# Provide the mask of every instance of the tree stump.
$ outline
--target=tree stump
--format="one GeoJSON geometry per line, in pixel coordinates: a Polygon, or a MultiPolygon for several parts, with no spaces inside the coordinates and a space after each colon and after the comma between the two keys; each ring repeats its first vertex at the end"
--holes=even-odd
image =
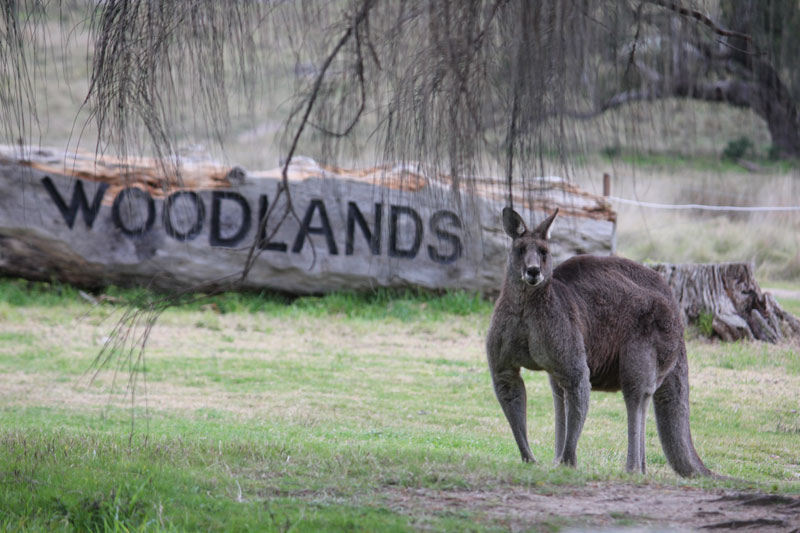
{"type": "Polygon", "coordinates": [[[656,264],[650,266],[663,276],[672,290],[683,314],[684,324],[701,322],[701,317],[711,317],[711,330],[714,335],[726,341],[735,341],[741,339],[757,340],[775,343],[800,337],[800,321],[781,307],[770,293],[762,291],[754,278],[751,266],[746,263],[722,263],[718,264],[656,264]]]}

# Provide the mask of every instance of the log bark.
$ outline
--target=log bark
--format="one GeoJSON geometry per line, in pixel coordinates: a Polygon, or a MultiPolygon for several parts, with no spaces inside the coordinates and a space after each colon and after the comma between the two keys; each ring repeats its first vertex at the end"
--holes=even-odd
{"type": "Polygon", "coordinates": [[[781,307],[770,293],[763,292],[754,278],[751,266],[746,263],[723,263],[719,264],[656,264],[651,266],[665,278],[681,308],[685,324],[697,323],[710,317],[712,335],[726,341],[734,341],[742,339],[757,340],[773,343],[800,338],[800,321],[781,307]]]}
{"type": "MultiPolygon", "coordinates": [[[[0,273],[36,279],[56,279],[87,287],[144,285],[164,289],[190,289],[196,286],[227,286],[241,275],[251,244],[257,241],[257,259],[239,288],[266,288],[303,294],[352,289],[417,286],[433,289],[463,288],[488,293],[500,290],[510,241],[503,231],[500,215],[507,193],[502,183],[491,179],[475,180],[472,190],[453,191],[448,176],[428,175],[404,166],[383,166],[353,170],[319,164],[307,158],[296,158],[289,169],[289,189],[297,216],[282,217],[286,195],[276,200],[282,169],[250,172],[207,162],[183,162],[178,166],[149,159],[123,161],[55,150],[23,150],[0,146],[0,273]],[[262,215],[274,207],[265,232],[256,237],[262,215]]],[[[529,223],[542,220],[556,206],[562,213],[554,227],[554,255],[557,262],[577,253],[611,254],[614,250],[616,214],[605,200],[560,179],[541,178],[527,192],[514,195],[514,205],[529,223]]]]}

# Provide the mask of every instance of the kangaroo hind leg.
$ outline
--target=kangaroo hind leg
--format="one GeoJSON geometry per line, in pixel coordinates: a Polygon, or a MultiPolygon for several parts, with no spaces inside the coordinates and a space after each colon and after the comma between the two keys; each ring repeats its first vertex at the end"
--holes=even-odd
{"type": "Polygon", "coordinates": [[[624,394],[627,412],[628,424],[628,447],[626,465],[626,471],[631,472],[646,473],[645,442],[646,415],[652,393],[642,392],[624,394]]]}
{"type": "Polygon", "coordinates": [[[657,362],[655,350],[646,342],[633,343],[621,354],[620,367],[621,386],[627,412],[628,432],[628,447],[626,463],[626,471],[631,472],[646,473],[645,440],[646,418],[649,403],[655,391],[657,379],[657,362]]]}
{"type": "Polygon", "coordinates": [[[577,445],[587,414],[589,406],[590,383],[589,378],[589,369],[584,363],[582,367],[578,366],[555,376],[555,380],[560,384],[564,394],[565,422],[565,429],[563,449],[557,461],[564,465],[577,466],[577,445]]]}

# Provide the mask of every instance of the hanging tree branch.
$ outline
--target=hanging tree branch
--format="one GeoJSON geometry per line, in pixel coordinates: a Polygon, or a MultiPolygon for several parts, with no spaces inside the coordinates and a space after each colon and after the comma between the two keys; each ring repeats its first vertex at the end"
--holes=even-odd
{"type": "Polygon", "coordinates": [[[676,2],[664,0],[644,0],[645,2],[665,8],[683,16],[692,18],[711,29],[715,33],[721,36],[728,37],[734,37],[742,39],[748,42],[752,41],[751,35],[727,29],[720,26],[716,23],[706,14],[698,10],[685,7],[676,2]]]}
{"type": "MultiPolygon", "coordinates": [[[[286,207],[281,222],[286,218],[286,214],[290,213],[300,223],[300,218],[294,209],[289,188],[288,175],[288,170],[305,128],[310,123],[309,118],[319,95],[326,74],[330,66],[339,53],[352,36],[358,33],[360,25],[366,20],[370,10],[377,0],[364,0],[360,9],[353,18],[353,20],[325,60],[316,76],[311,92],[305,104],[305,110],[294,135],[281,171],[281,184],[277,192],[275,200],[259,224],[254,241],[251,245],[241,275],[241,282],[245,279],[252,268],[257,257],[256,251],[259,246],[259,238],[265,230],[271,212],[281,195],[286,195],[286,207]]],[[[361,54],[359,50],[360,79],[363,84],[363,65],[360,61],[361,54]]],[[[313,264],[316,260],[316,251],[311,243],[314,256],[313,264]]],[[[354,121],[348,129],[352,129],[356,121],[354,121]]],[[[360,117],[360,110],[356,118],[360,117]]],[[[305,229],[301,223],[301,229],[305,229]]]]}

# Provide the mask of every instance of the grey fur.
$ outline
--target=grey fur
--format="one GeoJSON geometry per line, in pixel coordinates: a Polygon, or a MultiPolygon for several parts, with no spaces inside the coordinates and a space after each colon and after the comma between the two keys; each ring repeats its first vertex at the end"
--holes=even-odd
{"type": "Polygon", "coordinates": [[[519,369],[543,370],[549,373],[555,408],[555,461],[575,466],[577,443],[588,411],[590,390],[622,391],[628,414],[628,449],[626,467],[628,471],[645,473],[646,467],[644,445],[645,417],[649,400],[653,399],[658,430],[663,450],[671,467],[682,476],[711,475],[695,451],[689,429],[688,365],[679,310],[671,291],[658,273],[635,262],[615,257],[575,256],[553,269],[548,248],[548,233],[558,209],[531,232],[518,213],[507,207],[503,212],[504,229],[513,240],[505,281],[495,307],[487,340],[487,355],[496,395],[509,422],[524,462],[536,462],[527,441],[525,386],[519,369]]]}

